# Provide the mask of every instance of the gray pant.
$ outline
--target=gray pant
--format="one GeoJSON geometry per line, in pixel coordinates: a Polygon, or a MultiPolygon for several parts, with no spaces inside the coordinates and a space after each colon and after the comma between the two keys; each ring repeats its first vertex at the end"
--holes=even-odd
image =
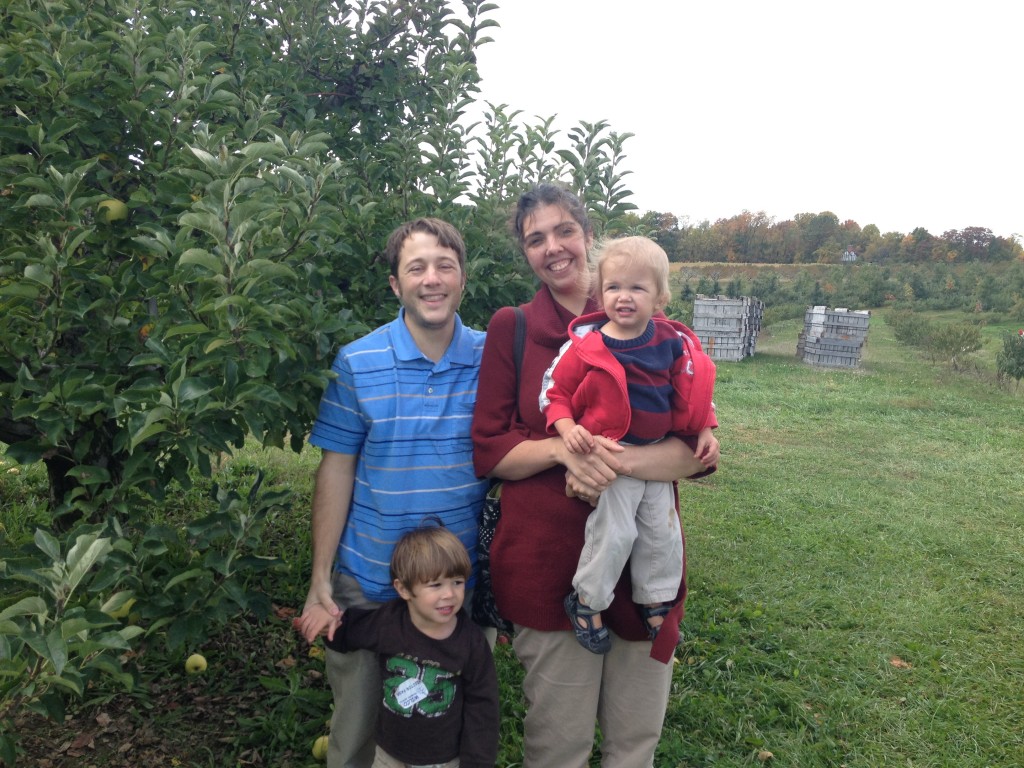
{"type": "Polygon", "coordinates": [[[606,610],[612,601],[614,588],[629,560],[634,602],[642,605],[673,601],[678,593],[683,573],[683,547],[674,489],[672,483],[639,480],[628,476],[619,476],[601,495],[597,506],[590,514],[586,524],[584,545],[573,581],[573,586],[584,605],[598,611],[606,610]]]}
{"type": "Polygon", "coordinates": [[[602,768],[652,768],[655,752],[660,738],[672,680],[673,666],[650,659],[651,642],[629,642],[614,635],[610,652],[605,655],[593,654],[579,645],[571,631],[544,632],[517,626],[514,648],[526,671],[523,687],[526,704],[523,768],[587,768],[593,748],[596,722],[602,733],[602,768]]]}
{"type": "MultiPolygon", "coordinates": [[[[327,759],[327,768],[371,768],[374,763],[376,748],[373,734],[378,710],[382,683],[376,654],[369,651],[337,652],[327,649],[325,653],[326,671],[333,695],[334,707],[330,729],[327,759]]],[[[358,583],[350,576],[335,573],[333,591],[335,601],[343,610],[348,607],[378,607],[382,604],[366,600],[358,583]]],[[[484,632],[492,648],[496,640],[496,630],[485,627],[484,632]]],[[[471,605],[472,590],[466,590],[464,605],[471,605]]]]}
{"type": "MultiPolygon", "coordinates": [[[[334,699],[334,707],[330,729],[327,760],[328,768],[372,768],[376,747],[373,735],[377,712],[377,698],[382,685],[376,655],[368,651],[341,653],[328,649],[325,653],[326,671],[334,699]]],[[[349,607],[378,607],[382,604],[367,601],[356,579],[340,574],[334,574],[334,599],[343,610],[349,607]]]]}

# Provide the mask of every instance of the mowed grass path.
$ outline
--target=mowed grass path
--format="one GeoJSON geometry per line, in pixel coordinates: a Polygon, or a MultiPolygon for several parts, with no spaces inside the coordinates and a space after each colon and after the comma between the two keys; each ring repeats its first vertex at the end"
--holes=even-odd
{"type": "Polygon", "coordinates": [[[722,469],[714,477],[682,488],[691,592],[666,728],[657,766],[742,766],[766,761],[781,766],[1024,766],[1024,398],[919,359],[913,351],[896,345],[880,314],[874,315],[861,369],[819,369],[795,358],[798,322],[778,324],[758,341],[758,354],[742,363],[720,363],[716,399],[721,423],[722,469]]]}

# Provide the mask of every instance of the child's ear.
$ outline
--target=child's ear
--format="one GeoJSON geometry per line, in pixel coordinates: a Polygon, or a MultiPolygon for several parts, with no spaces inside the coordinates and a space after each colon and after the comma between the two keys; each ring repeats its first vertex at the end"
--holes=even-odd
{"type": "Polygon", "coordinates": [[[393,586],[403,600],[411,600],[414,596],[412,592],[406,588],[404,584],[396,578],[393,582],[393,586]]]}

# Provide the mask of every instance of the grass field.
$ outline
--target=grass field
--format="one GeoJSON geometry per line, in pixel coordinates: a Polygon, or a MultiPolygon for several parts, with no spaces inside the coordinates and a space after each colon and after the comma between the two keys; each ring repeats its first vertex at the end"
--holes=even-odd
{"type": "MultiPolygon", "coordinates": [[[[712,766],[946,766],[986,768],[1024,766],[1024,394],[995,388],[982,351],[976,374],[955,373],[895,344],[880,314],[874,315],[861,369],[819,370],[795,359],[798,322],[779,323],[760,336],[757,355],[740,363],[720,363],[716,394],[723,456],[719,473],[681,489],[691,591],[657,768],[712,766]]],[[[314,766],[308,746],[322,732],[329,702],[319,660],[310,658],[288,629],[287,613],[304,599],[308,562],[308,496],[316,457],[309,450],[298,457],[254,449],[223,466],[221,483],[263,467],[270,483],[292,484],[299,498],[292,512],[277,519],[265,544],[289,565],[267,583],[281,612],[260,626],[244,621],[205,647],[212,669],[202,680],[183,676],[178,658],[165,659],[154,642],[139,657],[143,686],[136,698],[99,690],[59,728],[43,720],[24,721],[29,766],[230,765],[314,766]],[[81,747],[81,734],[92,729],[90,748],[81,747]]],[[[504,714],[500,767],[520,766],[523,704],[518,686],[520,670],[509,646],[498,646],[504,714]]],[[[39,475],[14,483],[5,475],[0,490],[24,514],[40,491],[39,475]]]]}
{"type": "Polygon", "coordinates": [[[861,370],[814,369],[795,360],[796,323],[776,326],[747,362],[721,365],[717,394],[723,450],[722,470],[712,479],[683,488],[691,592],[685,624],[686,636],[659,765],[756,765],[758,752],[772,752],[774,764],[801,766],[1010,766],[1024,764],[1024,502],[1023,401],[982,382],[918,361],[909,350],[896,346],[880,317],[873,320],[861,370]]]}

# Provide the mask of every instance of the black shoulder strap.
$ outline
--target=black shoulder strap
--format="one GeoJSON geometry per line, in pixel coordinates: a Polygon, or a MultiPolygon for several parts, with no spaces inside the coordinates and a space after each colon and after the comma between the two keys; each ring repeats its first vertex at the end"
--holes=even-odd
{"type": "Polygon", "coordinates": [[[526,322],[524,313],[521,307],[516,306],[512,308],[515,313],[515,322],[514,345],[513,349],[517,381],[517,388],[520,374],[525,343],[526,327],[526,322]]]}

